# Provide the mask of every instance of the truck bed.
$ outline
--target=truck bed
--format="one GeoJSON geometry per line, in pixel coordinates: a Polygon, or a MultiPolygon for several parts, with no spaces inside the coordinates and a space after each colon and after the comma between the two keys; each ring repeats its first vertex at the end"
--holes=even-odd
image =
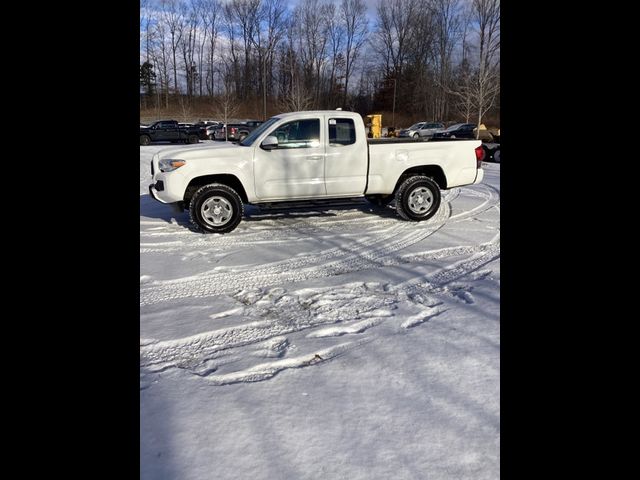
{"type": "Polygon", "coordinates": [[[446,138],[433,139],[427,138],[421,138],[415,139],[411,137],[391,137],[389,138],[381,138],[377,139],[369,138],[367,139],[367,143],[371,145],[386,144],[411,143],[423,143],[427,142],[450,141],[475,141],[475,139],[462,139],[454,138],[456,139],[446,138]]]}

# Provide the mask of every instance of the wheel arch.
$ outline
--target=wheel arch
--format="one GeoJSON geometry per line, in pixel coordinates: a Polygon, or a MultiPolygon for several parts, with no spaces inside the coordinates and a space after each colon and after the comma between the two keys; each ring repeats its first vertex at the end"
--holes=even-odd
{"type": "Polygon", "coordinates": [[[185,190],[184,199],[185,205],[189,205],[190,201],[194,194],[200,187],[213,183],[219,183],[227,186],[235,190],[241,198],[244,203],[249,203],[245,189],[242,183],[238,177],[232,174],[217,174],[213,175],[208,175],[196,177],[190,181],[185,190]]]}
{"type": "Polygon", "coordinates": [[[441,167],[437,165],[426,165],[424,166],[420,166],[412,167],[404,171],[399,177],[394,189],[394,194],[405,180],[416,175],[422,175],[431,178],[436,182],[440,189],[447,189],[447,182],[446,177],[441,167]]]}

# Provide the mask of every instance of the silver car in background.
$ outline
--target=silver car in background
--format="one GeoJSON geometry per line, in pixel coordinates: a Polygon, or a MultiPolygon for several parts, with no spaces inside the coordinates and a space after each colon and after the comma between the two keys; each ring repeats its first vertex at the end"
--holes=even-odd
{"type": "Polygon", "coordinates": [[[434,133],[444,130],[444,124],[437,122],[419,122],[406,129],[401,130],[398,135],[400,137],[427,138],[431,138],[434,133]]]}

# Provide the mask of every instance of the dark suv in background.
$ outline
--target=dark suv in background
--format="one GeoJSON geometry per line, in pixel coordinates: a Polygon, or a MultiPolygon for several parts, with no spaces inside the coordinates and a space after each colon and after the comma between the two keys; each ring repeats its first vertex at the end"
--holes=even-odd
{"type": "Polygon", "coordinates": [[[475,139],[475,134],[474,129],[476,128],[476,124],[466,123],[458,123],[450,126],[443,131],[434,133],[432,139],[454,139],[458,138],[463,139],[475,139]]]}

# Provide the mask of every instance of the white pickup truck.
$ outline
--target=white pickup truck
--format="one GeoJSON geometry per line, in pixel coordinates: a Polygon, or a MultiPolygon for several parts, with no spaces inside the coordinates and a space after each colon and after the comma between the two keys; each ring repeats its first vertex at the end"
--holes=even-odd
{"type": "Polygon", "coordinates": [[[150,196],[163,203],[172,204],[180,210],[189,209],[191,222],[201,231],[207,233],[227,233],[237,227],[244,213],[244,204],[269,205],[280,202],[329,200],[362,197],[381,207],[395,199],[397,214],[405,220],[416,221],[426,220],[435,214],[440,204],[440,190],[481,182],[483,177],[482,163],[484,151],[479,140],[428,142],[410,139],[367,139],[362,118],[358,113],[342,111],[305,111],[282,114],[273,117],[252,132],[242,142],[200,147],[189,147],[162,151],[152,157],[151,172],[154,182],[149,186],[150,196]]]}

